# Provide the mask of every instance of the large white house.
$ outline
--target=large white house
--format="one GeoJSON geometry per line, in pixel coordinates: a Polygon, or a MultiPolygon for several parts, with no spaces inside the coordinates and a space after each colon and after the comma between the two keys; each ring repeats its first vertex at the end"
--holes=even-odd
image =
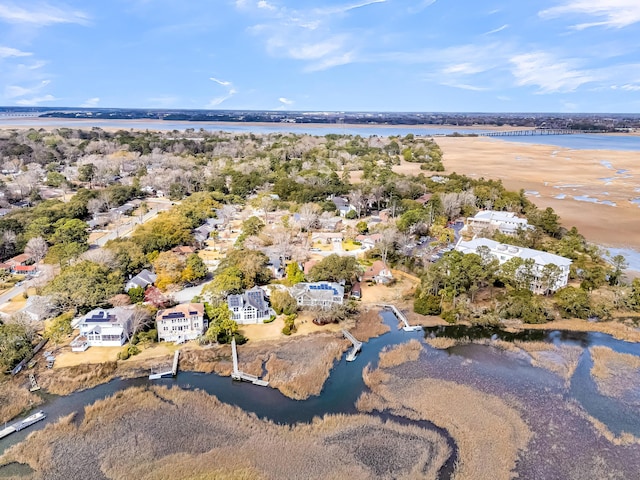
{"type": "Polygon", "coordinates": [[[478,233],[484,231],[492,232],[497,230],[506,235],[515,235],[519,229],[525,229],[529,228],[527,219],[517,217],[513,212],[487,210],[480,211],[473,217],[467,218],[467,229],[472,229],[474,233],[478,233]]]}
{"type": "Polygon", "coordinates": [[[327,309],[336,304],[342,304],[344,300],[344,287],[338,283],[326,282],[306,283],[302,282],[295,285],[290,289],[290,293],[300,307],[318,307],[327,309]]]}
{"type": "Polygon", "coordinates": [[[204,333],[207,327],[207,322],[204,318],[204,305],[200,303],[190,303],[178,305],[172,308],[160,311],[156,314],[156,323],[159,341],[178,342],[182,342],[195,339],[204,333]]]}
{"type": "Polygon", "coordinates": [[[264,291],[257,286],[241,294],[229,295],[227,299],[227,304],[232,316],[232,320],[236,321],[239,324],[259,324],[269,319],[271,315],[275,315],[274,310],[270,308],[265,296],[264,291]]]}
{"type": "Polygon", "coordinates": [[[134,312],[132,308],[118,307],[110,309],[94,309],[81,318],[77,325],[80,331],[79,336],[73,341],[71,346],[73,351],[83,351],[92,346],[106,346],[104,347],[122,346],[129,338],[132,332],[133,324],[132,320],[134,312]]]}
{"type": "Polygon", "coordinates": [[[478,253],[478,247],[487,247],[491,255],[495,258],[502,264],[516,257],[526,260],[534,260],[534,265],[533,272],[535,276],[530,288],[535,293],[544,293],[547,291],[555,291],[567,285],[570,270],[571,260],[561,256],[537,250],[500,243],[486,238],[474,238],[472,241],[466,241],[460,240],[455,247],[456,250],[464,254],[473,253],[478,253]],[[549,286],[543,284],[541,277],[544,266],[552,264],[560,268],[560,273],[555,280],[554,284],[549,286]]]}

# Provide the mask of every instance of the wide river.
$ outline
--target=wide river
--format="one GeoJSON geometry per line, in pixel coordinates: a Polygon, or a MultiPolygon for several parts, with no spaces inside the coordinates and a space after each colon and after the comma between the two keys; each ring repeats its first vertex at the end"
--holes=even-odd
{"type": "MultiPolygon", "coordinates": [[[[227,122],[199,122],[144,120],[120,120],[45,118],[37,118],[23,119],[7,117],[0,117],[0,128],[8,128],[12,126],[40,128],[38,127],[50,127],[90,128],[94,127],[169,131],[174,130],[183,131],[187,129],[214,131],[263,134],[274,133],[291,133],[323,136],[327,134],[338,134],[359,135],[363,137],[376,136],[394,136],[411,134],[429,136],[451,134],[455,132],[466,134],[478,133],[483,131],[482,127],[459,127],[451,126],[435,127],[428,125],[396,125],[392,126],[378,125],[328,124],[255,123],[227,122]]],[[[572,149],[640,151],[640,136],[619,134],[613,135],[587,134],[583,135],[547,135],[512,137],[495,137],[501,140],[531,144],[553,145],[572,149]]]]}

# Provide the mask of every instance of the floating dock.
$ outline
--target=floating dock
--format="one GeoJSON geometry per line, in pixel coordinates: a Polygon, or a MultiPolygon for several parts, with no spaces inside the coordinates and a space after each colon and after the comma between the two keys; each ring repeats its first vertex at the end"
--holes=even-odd
{"type": "Polygon", "coordinates": [[[46,418],[46,414],[42,411],[39,411],[12,425],[0,430],[0,439],[1,439],[13,433],[24,429],[46,418]]]}
{"type": "Polygon", "coordinates": [[[406,317],[395,305],[387,304],[381,304],[377,305],[383,308],[391,310],[394,314],[404,325],[403,330],[406,331],[418,331],[423,329],[423,327],[419,325],[415,326],[410,325],[406,317]]]}
{"type": "Polygon", "coordinates": [[[180,350],[176,350],[174,354],[173,364],[171,370],[167,370],[162,372],[157,373],[153,373],[149,375],[149,380],[154,380],[162,378],[168,378],[177,376],[178,368],[179,354],[180,350]]]}
{"type": "Polygon", "coordinates": [[[40,387],[37,382],[33,373],[29,373],[30,387],[29,391],[34,392],[40,390],[40,387]]]}
{"type": "Polygon", "coordinates": [[[355,360],[358,353],[361,350],[363,343],[359,341],[349,332],[343,329],[342,332],[343,336],[353,343],[353,347],[349,353],[347,354],[346,359],[349,363],[355,360]]]}
{"type": "Polygon", "coordinates": [[[231,376],[233,380],[240,381],[245,381],[250,382],[255,385],[262,386],[268,386],[269,382],[264,380],[260,379],[256,376],[245,373],[239,370],[238,366],[237,351],[236,345],[235,338],[232,338],[231,347],[232,345],[233,371],[231,376]]]}

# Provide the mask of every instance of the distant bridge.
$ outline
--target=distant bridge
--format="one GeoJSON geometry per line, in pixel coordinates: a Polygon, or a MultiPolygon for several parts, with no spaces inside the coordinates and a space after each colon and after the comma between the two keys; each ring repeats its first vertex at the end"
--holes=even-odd
{"type": "Polygon", "coordinates": [[[550,128],[548,129],[535,129],[519,130],[499,131],[478,133],[477,136],[490,137],[519,136],[530,136],[553,135],[565,135],[588,134],[598,134],[609,133],[604,130],[587,130],[565,129],[554,129],[550,128]]]}

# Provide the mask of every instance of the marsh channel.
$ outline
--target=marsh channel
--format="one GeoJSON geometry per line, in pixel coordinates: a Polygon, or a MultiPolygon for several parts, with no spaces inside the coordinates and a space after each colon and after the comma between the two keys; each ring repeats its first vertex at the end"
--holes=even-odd
{"type": "MultiPolygon", "coordinates": [[[[145,378],[116,379],[102,385],[66,396],[57,396],[43,393],[44,403],[38,407],[47,414],[46,420],[0,440],[0,454],[12,445],[22,441],[31,433],[73,412],[77,413],[76,421],[82,421],[84,407],[126,388],[158,384],[190,390],[203,390],[222,401],[279,424],[293,424],[330,414],[358,414],[355,404],[360,395],[368,390],[362,378],[362,370],[366,365],[377,366],[379,354],[383,349],[407,342],[412,338],[439,337],[500,340],[525,342],[530,341],[553,343],[558,346],[577,346],[582,348],[578,366],[562,394],[566,400],[575,402],[591,416],[601,422],[616,435],[626,432],[640,438],[640,416],[637,408],[600,393],[590,373],[593,363],[588,349],[593,346],[605,346],[617,352],[640,356],[640,345],[619,340],[601,333],[534,330],[524,330],[514,333],[498,329],[454,325],[428,328],[422,331],[408,332],[398,329],[398,320],[391,311],[381,311],[384,322],[392,328],[389,332],[365,342],[355,362],[346,362],[346,353],[335,365],[320,395],[299,401],[284,396],[278,390],[232,381],[230,377],[184,371],[179,372],[177,377],[151,381],[145,378]]],[[[495,388],[495,394],[519,397],[518,389],[531,393],[532,387],[542,395],[545,390],[557,389],[559,378],[547,370],[532,365],[529,359],[493,348],[489,345],[469,343],[438,350],[423,342],[427,362],[417,364],[425,376],[473,385],[483,377],[484,390],[495,388]],[[471,373],[461,373],[460,365],[473,363],[474,367],[471,373]]],[[[453,439],[444,429],[425,421],[416,422],[382,412],[381,418],[403,424],[411,424],[436,431],[445,436],[453,453],[439,473],[441,478],[451,478],[457,457],[457,448],[453,439]]],[[[0,478],[5,473],[0,467],[0,478]]]]}

